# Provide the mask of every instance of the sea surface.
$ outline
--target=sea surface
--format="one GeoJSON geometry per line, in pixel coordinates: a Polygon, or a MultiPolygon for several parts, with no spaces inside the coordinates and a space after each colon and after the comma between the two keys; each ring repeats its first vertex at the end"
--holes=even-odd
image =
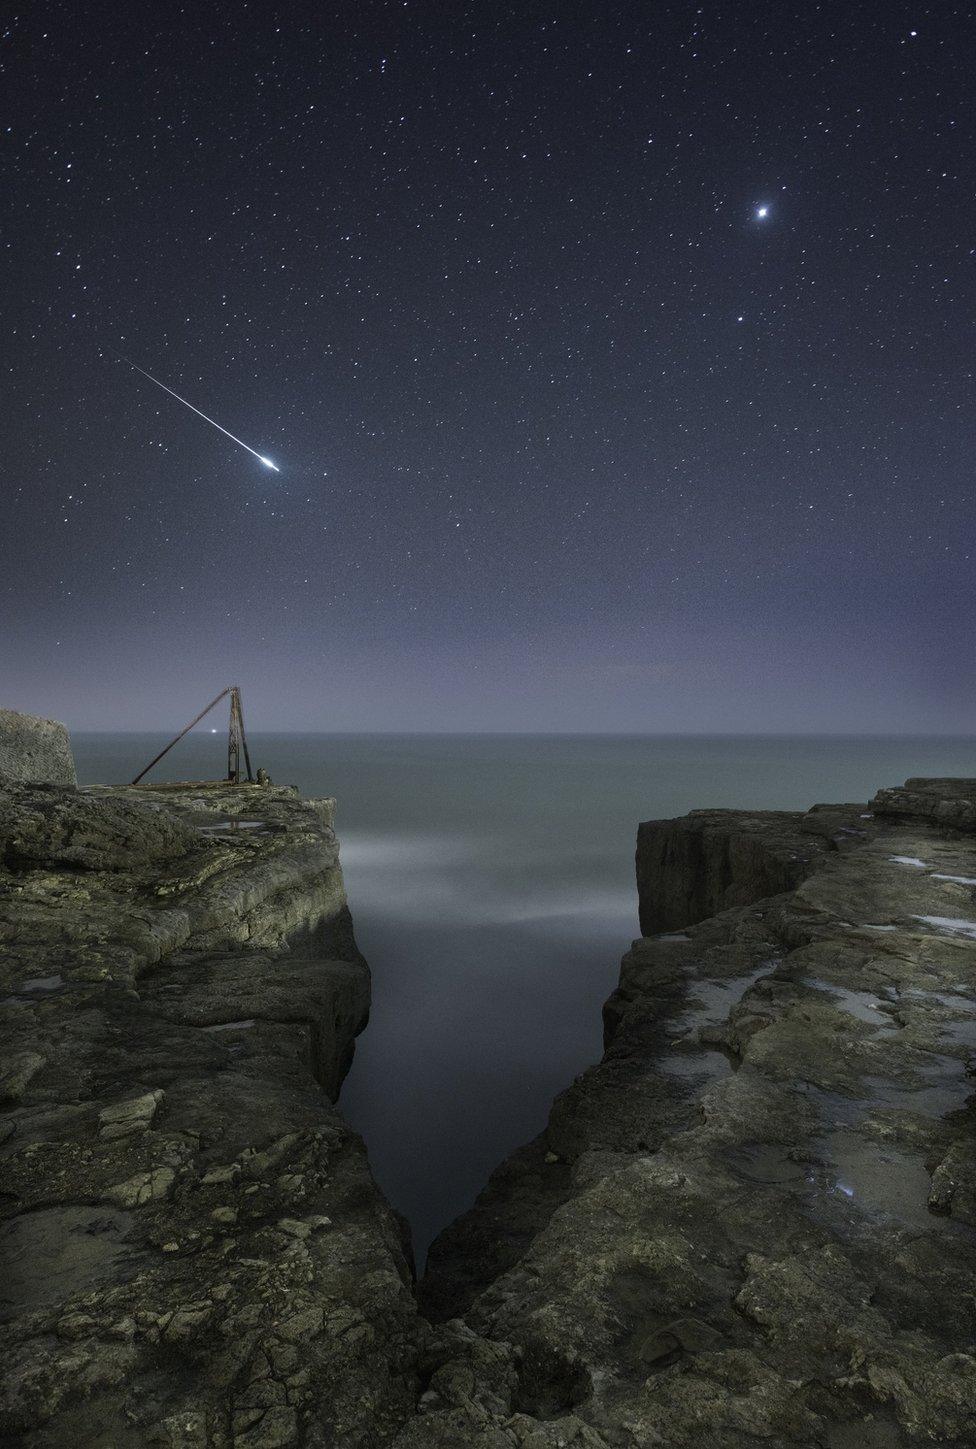
{"type": "MultiPolygon", "coordinates": [[[[358,941],[373,970],[373,1009],[339,1106],[367,1142],[373,1171],[388,1197],[412,1224],[419,1267],[433,1236],[469,1205],[501,1159],[544,1127],[550,1100],[601,1052],[601,1005],[616,983],[620,957],[638,932],[633,860],[637,823],[699,807],[804,808],[818,801],[864,801],[877,789],[915,775],[976,775],[976,738],[437,736],[267,734],[250,736],[252,763],[308,795],[335,795],[343,870],[358,941]]],[[[165,743],[165,735],[75,734],[72,739],[81,783],[121,783],[132,777],[165,743]]],[[[226,768],[225,735],[198,728],[148,778],[157,779],[219,778],[226,768]]]]}

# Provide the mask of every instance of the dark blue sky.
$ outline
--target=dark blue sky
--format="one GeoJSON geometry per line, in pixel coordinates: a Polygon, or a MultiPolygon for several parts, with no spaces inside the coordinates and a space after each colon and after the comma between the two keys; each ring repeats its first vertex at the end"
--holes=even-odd
{"type": "Polygon", "coordinates": [[[227,682],[241,683],[252,729],[971,730],[973,715],[973,471],[976,454],[976,205],[974,199],[976,25],[967,6],[883,4],[361,4],[24,6],[2,38],[3,276],[0,690],[5,704],[63,717],[78,728],[178,725],[227,682]],[[278,475],[115,359],[123,352],[281,467],[278,475]]]}

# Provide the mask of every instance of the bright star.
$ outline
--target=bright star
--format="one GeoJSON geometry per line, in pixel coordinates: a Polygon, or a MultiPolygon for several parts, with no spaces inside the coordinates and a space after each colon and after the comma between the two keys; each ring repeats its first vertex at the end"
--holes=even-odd
{"type": "Polygon", "coordinates": [[[761,206],[756,209],[756,215],[758,219],[764,219],[768,216],[769,208],[766,204],[761,206]]]}

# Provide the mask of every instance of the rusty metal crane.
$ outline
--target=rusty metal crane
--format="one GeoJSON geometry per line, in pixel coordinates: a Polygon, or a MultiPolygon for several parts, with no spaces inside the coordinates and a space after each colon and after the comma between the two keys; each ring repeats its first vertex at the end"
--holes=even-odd
{"type": "Polygon", "coordinates": [[[245,732],[240,687],[229,686],[224,689],[183,729],[157,754],[130,783],[135,785],[198,723],[223,699],[230,695],[230,714],[228,744],[228,761],[227,782],[237,785],[241,783],[240,759],[243,753],[248,782],[254,782],[245,732]]]}

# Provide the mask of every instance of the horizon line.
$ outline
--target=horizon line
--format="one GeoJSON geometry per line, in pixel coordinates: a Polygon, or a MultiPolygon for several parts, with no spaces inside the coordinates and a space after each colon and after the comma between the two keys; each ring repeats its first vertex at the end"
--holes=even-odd
{"type": "MultiPolygon", "coordinates": [[[[326,737],[425,738],[560,738],[657,739],[769,739],[785,738],[826,739],[929,739],[976,740],[976,733],[924,730],[897,731],[861,730],[713,730],[663,730],[647,731],[625,730],[443,730],[409,729],[393,730],[337,729],[332,730],[298,727],[249,729],[248,736],[283,735],[326,737]]],[[[71,735],[156,735],[165,732],[157,728],[133,727],[124,729],[100,727],[76,728],[66,726],[71,735]]],[[[224,728],[203,727],[190,732],[198,735],[223,734],[224,728]]]]}

